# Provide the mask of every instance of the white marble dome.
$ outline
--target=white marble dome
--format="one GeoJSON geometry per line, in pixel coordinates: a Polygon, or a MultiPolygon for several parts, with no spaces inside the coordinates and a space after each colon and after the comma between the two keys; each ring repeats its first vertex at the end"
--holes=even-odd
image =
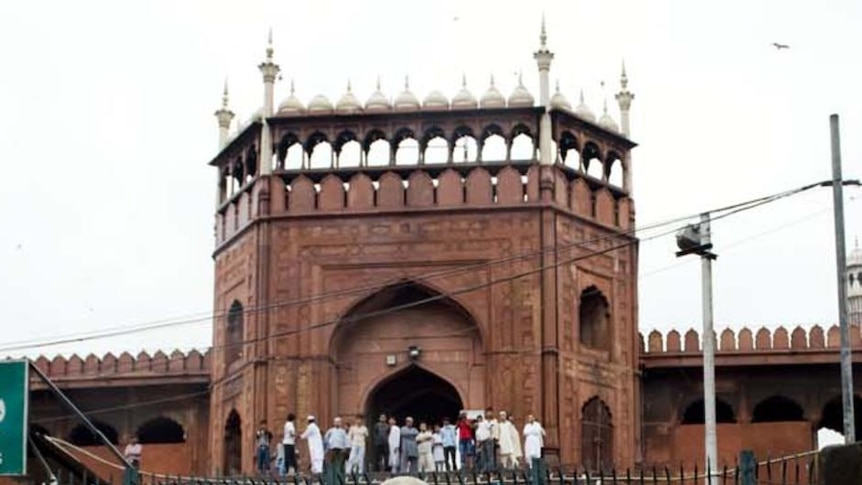
{"type": "Polygon", "coordinates": [[[479,106],[483,108],[502,108],[506,106],[506,99],[495,86],[494,79],[492,75],[489,87],[487,90],[482,96],[479,102],[479,106]]]}
{"type": "Polygon", "coordinates": [[[519,77],[518,84],[509,97],[508,102],[509,107],[532,107],[534,104],[534,98],[523,84],[521,75],[519,77]]]}
{"type": "Polygon", "coordinates": [[[279,114],[301,114],[305,112],[305,107],[298,97],[296,96],[293,82],[291,81],[290,96],[284,100],[279,104],[277,112],[279,114]]]}
{"type": "Polygon", "coordinates": [[[367,100],[365,104],[365,112],[382,112],[391,110],[392,107],[387,97],[382,93],[379,79],[378,78],[376,89],[367,100]]]}
{"type": "Polygon", "coordinates": [[[474,109],[479,105],[475,97],[469,90],[466,85],[466,77],[462,76],[462,87],[453,98],[451,103],[452,109],[474,109]]]}
{"type": "Polygon", "coordinates": [[[406,78],[404,89],[395,99],[394,104],[394,108],[399,111],[403,111],[418,110],[420,107],[420,102],[413,92],[409,88],[409,82],[406,78]]]}
{"type": "Polygon", "coordinates": [[[450,105],[448,98],[441,92],[437,90],[433,90],[427,95],[423,101],[423,109],[433,110],[434,109],[448,109],[450,105]]]}
{"type": "Polygon", "coordinates": [[[596,116],[589,107],[585,104],[583,90],[581,90],[580,95],[580,100],[579,104],[575,109],[575,114],[581,118],[588,121],[592,122],[596,122],[596,116]]]}
{"type": "Polygon", "coordinates": [[[352,87],[350,82],[348,81],[347,90],[337,102],[335,109],[338,114],[350,114],[362,111],[362,105],[352,92],[352,87]]]}
{"type": "Polygon", "coordinates": [[[549,102],[551,108],[563,109],[571,111],[572,108],[571,105],[566,98],[560,91],[559,82],[557,82],[555,92],[551,98],[549,102]]]}
{"type": "Polygon", "coordinates": [[[320,94],[316,96],[309,102],[307,111],[310,113],[325,113],[332,112],[333,106],[330,100],[323,94],[320,94]]]}

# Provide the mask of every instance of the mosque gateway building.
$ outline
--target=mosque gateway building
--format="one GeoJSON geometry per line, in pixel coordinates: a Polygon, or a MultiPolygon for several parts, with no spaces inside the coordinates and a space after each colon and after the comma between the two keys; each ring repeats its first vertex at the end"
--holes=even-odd
{"type": "MultiPolygon", "coordinates": [[[[593,470],[704,468],[704,412],[700,337],[694,329],[639,335],[637,321],[638,241],[635,237],[629,110],[633,98],[624,67],[615,96],[619,124],[612,118],[606,101],[597,117],[580,97],[574,104],[550,84],[551,54],[543,27],[535,55],[539,92],[533,95],[520,78],[512,92],[502,92],[491,77],[475,94],[466,78],[453,80],[454,97],[435,91],[419,96],[406,80],[395,93],[386,93],[378,80],[370,96],[358,96],[349,82],[334,103],[323,94],[301,102],[291,82],[277,104],[275,84],[281,73],[271,43],[259,68],[263,78],[263,107],[252,119],[234,130],[227,89],[216,115],[219,128],[218,154],[209,162],[216,171],[214,331],[212,348],[205,352],[169,351],[43,358],[33,362],[82,408],[111,442],[120,443],[135,435],[143,442],[142,470],[175,475],[234,475],[255,473],[255,433],[264,419],[277,440],[287,414],[295,413],[300,434],[311,414],[325,430],[336,416],[376,421],[378,414],[436,422],[464,411],[507,411],[521,430],[528,415],[535,415],[546,431],[544,455],[549,465],[593,470]]],[[[719,459],[732,467],[742,450],[752,450],[758,458],[789,456],[818,448],[820,431],[843,431],[838,326],[719,329],[715,358],[719,459]]],[[[57,401],[43,383],[34,381],[30,396],[31,430],[98,453],[98,440],[57,401]]],[[[862,253],[857,245],[848,258],[847,291],[854,360],[862,363],[862,253]]],[[[855,396],[856,429],[862,429],[862,396],[855,396]]],[[[299,441],[301,471],[310,469],[305,443],[299,441]]],[[[856,367],[854,388],[862,390],[862,368],[856,367]]],[[[117,471],[91,462],[106,477],[117,471]]]]}
{"type": "Polygon", "coordinates": [[[598,118],[582,101],[575,107],[549,82],[552,60],[543,26],[536,58],[540,90],[535,97],[520,80],[512,93],[502,94],[491,77],[486,88],[474,94],[465,78],[452,99],[436,90],[420,97],[408,83],[392,97],[380,85],[363,103],[350,86],[334,102],[320,94],[305,104],[296,96],[292,81],[287,99],[276,105],[274,83],[280,72],[271,44],[260,67],[264,84],[263,108],[253,120],[232,134],[227,88],[217,114],[221,148],[210,164],[218,170],[215,264],[215,327],[212,367],[210,447],[214,470],[241,469],[239,450],[251,441],[258,422],[280,423],[290,411],[328,424],[333,417],[362,414],[372,421],[381,413],[432,420],[455,418],[461,410],[507,410],[521,427],[526,415],[536,415],[547,431],[546,453],[563,463],[584,463],[592,467],[634,464],[640,441],[636,277],[637,259],[631,179],[628,113],[632,98],[624,68],[618,99],[621,127],[608,112],[607,102],[598,118]]]}

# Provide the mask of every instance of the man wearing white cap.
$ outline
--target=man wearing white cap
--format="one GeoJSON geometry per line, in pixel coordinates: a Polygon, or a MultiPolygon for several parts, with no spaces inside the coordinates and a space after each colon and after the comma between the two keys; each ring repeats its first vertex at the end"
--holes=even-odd
{"type": "Polygon", "coordinates": [[[324,455],[322,438],[320,430],[316,424],[314,415],[309,415],[307,419],[308,424],[305,430],[301,436],[301,438],[306,440],[308,444],[309,454],[311,465],[311,473],[318,474],[322,473],[324,455]]]}

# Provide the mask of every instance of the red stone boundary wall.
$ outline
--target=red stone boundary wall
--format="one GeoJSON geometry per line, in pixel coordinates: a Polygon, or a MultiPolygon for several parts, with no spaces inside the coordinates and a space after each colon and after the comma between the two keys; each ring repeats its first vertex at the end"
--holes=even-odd
{"type": "Polygon", "coordinates": [[[144,351],[133,357],[129,352],[123,352],[118,358],[109,352],[100,358],[92,353],[83,359],[76,354],[67,358],[59,355],[50,360],[42,355],[33,362],[36,366],[52,379],[75,378],[88,378],[96,376],[154,374],[198,374],[209,375],[211,360],[211,351],[207,350],[203,353],[193,350],[186,353],[175,350],[168,355],[160,350],[151,355],[144,351]]]}
{"type": "MultiPolygon", "coordinates": [[[[840,331],[837,325],[830,326],[826,331],[818,324],[807,330],[797,325],[790,333],[785,327],[779,327],[772,331],[763,327],[755,332],[748,328],[743,328],[737,333],[730,329],[725,329],[717,337],[717,352],[737,352],[814,351],[838,349],[840,345],[840,331]]],[[[700,333],[690,328],[683,336],[677,330],[672,330],[665,335],[654,329],[646,338],[640,333],[641,354],[700,354],[700,333]]],[[[859,327],[854,326],[850,327],[850,340],[853,348],[862,348],[862,338],[859,327]]]]}

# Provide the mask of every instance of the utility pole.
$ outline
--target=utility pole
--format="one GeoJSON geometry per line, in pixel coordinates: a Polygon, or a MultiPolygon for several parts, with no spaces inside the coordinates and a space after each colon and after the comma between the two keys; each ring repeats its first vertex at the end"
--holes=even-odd
{"type": "Polygon", "coordinates": [[[846,258],[842,175],[839,124],[839,118],[838,114],[831,114],[830,120],[832,178],[834,209],[834,218],[838,290],[839,323],[840,331],[840,360],[842,392],[844,435],[846,444],[855,443],[854,398],[853,386],[851,348],[849,326],[847,315],[846,284],[846,258]]]}
{"type": "Polygon", "coordinates": [[[717,257],[711,250],[713,246],[711,242],[710,213],[701,214],[700,225],[689,225],[677,234],[677,243],[680,251],[675,254],[679,257],[689,254],[696,254],[701,257],[702,275],[702,312],[703,316],[702,333],[703,374],[704,416],[704,438],[706,467],[707,475],[706,484],[711,485],[717,472],[718,457],[717,452],[715,374],[715,337],[713,319],[712,278],[712,263],[717,257]]]}

